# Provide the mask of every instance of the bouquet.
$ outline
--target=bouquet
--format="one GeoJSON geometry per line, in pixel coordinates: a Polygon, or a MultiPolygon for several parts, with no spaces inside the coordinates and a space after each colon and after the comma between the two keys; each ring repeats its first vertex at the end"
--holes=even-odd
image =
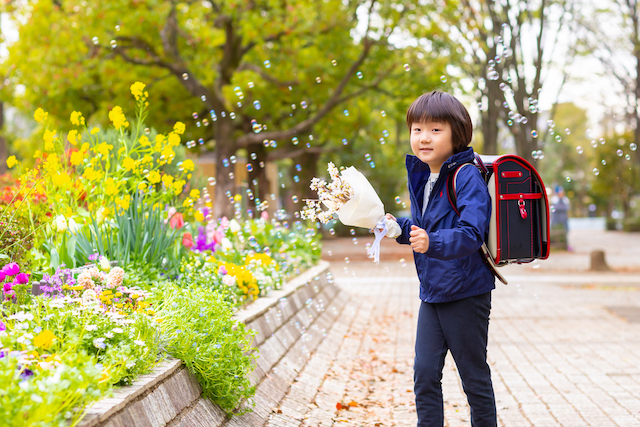
{"type": "Polygon", "coordinates": [[[328,163],[328,170],[332,179],[328,185],[324,180],[313,178],[310,188],[318,193],[319,200],[306,200],[306,206],[301,213],[303,218],[317,220],[326,223],[336,214],[341,222],[345,225],[374,229],[375,240],[368,252],[369,256],[374,258],[375,263],[379,263],[380,242],[385,235],[394,238],[401,234],[399,226],[395,221],[386,218],[384,206],[376,192],[365,176],[353,167],[346,168],[340,173],[333,163],[328,163]],[[329,209],[322,210],[322,204],[329,209]]]}

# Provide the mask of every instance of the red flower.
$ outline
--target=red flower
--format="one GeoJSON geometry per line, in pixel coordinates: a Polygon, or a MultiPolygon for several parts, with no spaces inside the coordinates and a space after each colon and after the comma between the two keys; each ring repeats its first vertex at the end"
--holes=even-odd
{"type": "Polygon", "coordinates": [[[182,239],[182,243],[185,248],[189,249],[194,245],[193,240],[191,233],[187,232],[186,231],[183,235],[182,239]]]}

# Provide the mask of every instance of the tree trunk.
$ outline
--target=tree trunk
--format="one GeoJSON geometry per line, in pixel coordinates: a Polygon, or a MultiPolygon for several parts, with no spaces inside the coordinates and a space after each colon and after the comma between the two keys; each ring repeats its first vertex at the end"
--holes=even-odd
{"type": "Polygon", "coordinates": [[[234,210],[233,205],[229,200],[229,194],[234,196],[236,191],[235,184],[235,179],[230,178],[228,174],[234,170],[224,160],[228,160],[236,151],[236,142],[232,135],[233,129],[232,125],[229,120],[217,120],[215,157],[216,167],[216,179],[215,196],[213,210],[214,218],[219,218],[225,216],[229,218],[233,217],[234,210]]]}
{"type": "Polygon", "coordinates": [[[266,147],[261,143],[255,143],[257,144],[252,144],[247,147],[248,159],[247,158],[248,163],[252,165],[252,170],[248,172],[249,186],[252,191],[255,198],[250,204],[250,208],[256,212],[256,216],[259,216],[256,209],[257,203],[269,200],[270,188],[270,182],[266,172],[267,154],[266,147]],[[254,154],[256,158],[253,160],[254,154]],[[263,166],[260,166],[261,162],[263,166]]]}
{"type": "Polygon", "coordinates": [[[483,154],[498,154],[498,122],[500,119],[500,111],[502,107],[501,96],[502,96],[502,92],[497,81],[490,80],[486,80],[487,96],[487,105],[481,117],[484,142],[483,149],[483,154]]]}
{"type": "MultiPolygon", "coordinates": [[[[8,149],[6,145],[6,140],[4,136],[0,134],[0,174],[6,173],[7,169],[6,161],[8,157],[8,149]]],[[[4,104],[0,101],[0,132],[4,131],[4,104]]]]}

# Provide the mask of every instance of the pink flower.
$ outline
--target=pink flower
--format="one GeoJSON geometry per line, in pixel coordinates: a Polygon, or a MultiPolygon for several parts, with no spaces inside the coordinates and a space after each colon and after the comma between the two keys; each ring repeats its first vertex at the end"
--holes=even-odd
{"type": "Polygon", "coordinates": [[[225,216],[223,216],[220,221],[220,224],[223,229],[225,229],[229,227],[229,221],[227,217],[225,216]]]}
{"type": "Polygon", "coordinates": [[[224,275],[226,275],[228,272],[225,266],[224,265],[220,265],[219,268],[219,274],[224,275]]]}
{"type": "Polygon", "coordinates": [[[4,281],[6,276],[1,270],[0,273],[0,282],[4,281]]]}
{"type": "Polygon", "coordinates": [[[5,293],[6,293],[12,290],[13,284],[13,282],[8,282],[3,285],[3,289],[5,293]]]}
{"type": "Polygon", "coordinates": [[[262,211],[261,215],[261,219],[266,220],[264,221],[268,220],[269,216],[268,212],[266,211],[262,211]]]}
{"type": "Polygon", "coordinates": [[[222,229],[222,227],[218,227],[218,229],[214,232],[213,239],[216,243],[216,244],[220,244],[221,243],[223,238],[224,238],[224,233],[222,229]]]}
{"type": "Polygon", "coordinates": [[[1,271],[7,276],[14,276],[20,273],[20,269],[17,263],[14,263],[16,262],[5,265],[1,271]]]}
{"type": "Polygon", "coordinates": [[[15,281],[18,284],[24,284],[28,283],[29,279],[29,275],[25,273],[21,273],[16,276],[15,281]]]}
{"type": "Polygon", "coordinates": [[[168,212],[168,219],[164,221],[166,222],[165,223],[169,222],[170,227],[174,229],[178,229],[183,227],[184,225],[184,219],[182,214],[178,212],[177,211],[174,207],[171,207],[168,212]]]}
{"type": "Polygon", "coordinates": [[[192,235],[189,233],[187,232],[183,234],[182,242],[183,246],[189,249],[194,245],[192,235]]]}

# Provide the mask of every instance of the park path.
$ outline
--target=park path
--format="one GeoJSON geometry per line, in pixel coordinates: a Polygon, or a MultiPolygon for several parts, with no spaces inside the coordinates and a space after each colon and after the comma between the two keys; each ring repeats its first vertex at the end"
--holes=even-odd
{"type": "MultiPolygon", "coordinates": [[[[613,255],[609,262],[624,272],[586,273],[583,264],[570,262],[586,250],[587,241],[594,245],[593,239],[585,234],[576,253],[557,254],[549,263],[538,268],[518,266],[508,269],[509,286],[499,284],[494,292],[488,353],[497,401],[499,425],[507,427],[524,426],[640,426],[640,291],[640,274],[636,273],[640,260],[625,263],[613,255]]],[[[290,390],[266,425],[275,426],[416,426],[412,377],[413,348],[419,303],[417,278],[408,247],[383,247],[382,259],[394,259],[376,265],[362,257],[363,241],[354,246],[349,238],[325,242],[325,257],[332,261],[332,273],[349,300],[340,316],[291,386],[290,390]]],[[[444,371],[443,385],[446,426],[470,426],[468,406],[452,359],[448,355],[444,371]]],[[[619,250],[620,236],[601,232],[598,244],[609,253],[619,250]]],[[[640,249],[640,235],[623,235],[624,243],[640,249]]]]}

